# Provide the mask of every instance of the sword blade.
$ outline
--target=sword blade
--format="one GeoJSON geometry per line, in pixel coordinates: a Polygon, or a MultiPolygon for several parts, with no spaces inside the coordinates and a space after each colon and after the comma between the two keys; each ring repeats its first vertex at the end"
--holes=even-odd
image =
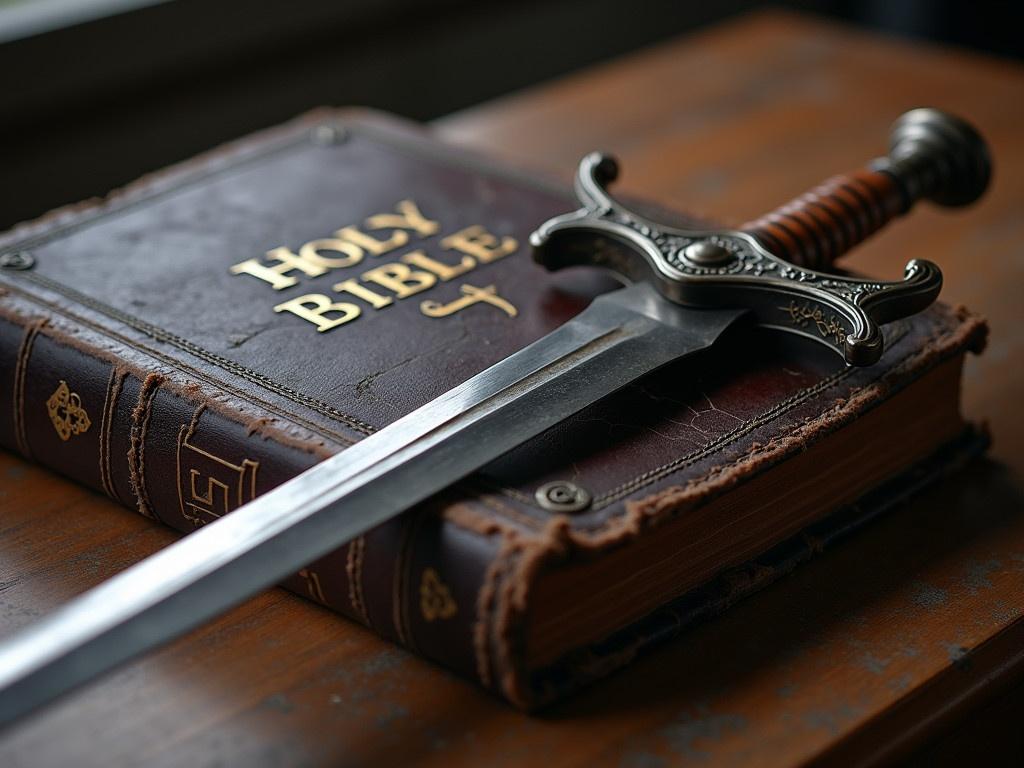
{"type": "Polygon", "coordinates": [[[599,297],[584,312],[555,331],[351,447],[91,589],[0,644],[0,727],[129,659],[162,644],[215,617],[430,496],[598,400],[663,365],[712,345],[743,311],[683,309],[662,299],[644,283],[599,297]]]}

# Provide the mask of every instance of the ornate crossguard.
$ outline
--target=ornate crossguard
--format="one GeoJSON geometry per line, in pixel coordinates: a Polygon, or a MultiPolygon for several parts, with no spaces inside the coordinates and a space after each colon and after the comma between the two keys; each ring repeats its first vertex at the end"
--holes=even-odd
{"type": "Polygon", "coordinates": [[[531,236],[536,261],[551,270],[574,265],[604,266],[632,280],[650,280],[667,299],[688,306],[749,307],[759,324],[803,335],[832,346],[851,366],[876,363],[884,347],[878,325],[921,311],[935,300],[941,288],[942,274],[934,263],[918,258],[907,263],[903,281],[874,281],[823,272],[834,260],[923,198],[948,206],[968,205],[984,193],[991,173],[986,143],[968,123],[936,109],[916,109],[902,115],[891,128],[889,156],[874,161],[868,168],[836,177],[769,214],[736,230],[692,231],[659,224],[633,212],[611,197],[606,188],[619,174],[615,159],[595,151],[581,161],[574,188],[583,208],[545,221],[531,236]]]}

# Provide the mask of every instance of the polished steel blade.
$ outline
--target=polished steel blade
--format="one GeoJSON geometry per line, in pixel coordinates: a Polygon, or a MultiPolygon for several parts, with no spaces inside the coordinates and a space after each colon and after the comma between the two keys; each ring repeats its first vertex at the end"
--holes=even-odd
{"type": "Polygon", "coordinates": [[[741,311],[685,309],[665,301],[644,283],[599,297],[584,312],[555,331],[337,455],[93,588],[0,644],[0,725],[5,724],[126,660],[174,638],[225,611],[453,483],[594,402],[667,363],[709,346],[741,315],[741,311]]]}

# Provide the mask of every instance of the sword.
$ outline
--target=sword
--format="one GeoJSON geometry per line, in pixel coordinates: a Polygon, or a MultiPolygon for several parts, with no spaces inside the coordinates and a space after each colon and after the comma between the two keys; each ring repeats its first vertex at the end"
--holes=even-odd
{"type": "Polygon", "coordinates": [[[904,114],[892,127],[889,154],[866,169],[835,178],[740,230],[694,231],[663,225],[632,211],[607,192],[618,171],[613,158],[595,152],[581,161],[574,186],[581,208],[545,222],[530,236],[536,262],[549,269],[582,264],[609,268],[633,284],[599,297],[583,312],[553,332],[353,446],[93,588],[0,643],[0,725],[6,725],[98,675],[213,618],[347,542],[440,491],[578,411],[660,367],[710,347],[731,327],[746,321],[798,334],[828,345],[850,365],[871,365],[883,354],[883,338],[878,325],[920,311],[936,299],[943,279],[937,266],[921,259],[908,262],[902,281],[867,280],[823,271],[835,258],[923,198],[945,205],[964,205],[980,197],[991,172],[986,144],[969,124],[937,110],[919,109],[904,114]]]}

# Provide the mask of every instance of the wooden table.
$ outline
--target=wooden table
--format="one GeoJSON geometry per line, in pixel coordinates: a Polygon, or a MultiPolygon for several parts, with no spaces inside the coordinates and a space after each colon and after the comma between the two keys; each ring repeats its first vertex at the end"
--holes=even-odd
{"type": "MultiPolygon", "coordinates": [[[[795,16],[756,15],[446,118],[435,126],[444,137],[568,178],[579,156],[595,147],[612,150],[624,161],[623,190],[727,221],[747,220],[829,175],[881,152],[888,123],[909,106],[932,105],[969,115],[991,141],[998,171],[989,197],[975,209],[953,213],[924,208],[854,256],[858,269],[894,278],[908,257],[924,254],[941,263],[947,275],[946,300],[979,309],[991,318],[992,341],[984,357],[969,362],[963,396],[968,415],[989,421],[996,443],[990,457],[734,609],[541,717],[525,717],[462,681],[281,590],[266,594],[168,648],[86,688],[0,737],[0,765],[356,765],[416,762],[431,764],[659,766],[679,762],[776,765],[817,758],[878,760],[914,750],[923,761],[1024,751],[1020,726],[1024,653],[1024,411],[1021,407],[1024,203],[1024,70],[1007,62],[888,40],[795,16]]],[[[170,532],[8,454],[0,458],[0,623],[7,632],[173,540],[170,532]]]]}

